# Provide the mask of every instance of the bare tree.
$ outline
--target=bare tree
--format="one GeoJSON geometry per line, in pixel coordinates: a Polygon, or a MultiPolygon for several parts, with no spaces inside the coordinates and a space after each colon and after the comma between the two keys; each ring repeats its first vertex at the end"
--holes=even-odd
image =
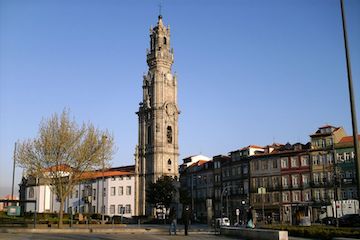
{"type": "Polygon", "coordinates": [[[69,119],[69,110],[64,110],[60,116],[56,114],[52,115],[49,119],[44,119],[40,124],[38,136],[36,138],[23,141],[19,143],[16,153],[17,164],[25,169],[28,176],[36,177],[40,179],[49,186],[60,202],[59,219],[58,227],[61,228],[63,223],[64,202],[73,190],[73,189],[81,180],[85,172],[98,170],[108,165],[114,153],[114,137],[107,131],[102,131],[96,128],[91,124],[82,124],[82,126],[78,126],[75,121],[69,119]]]}

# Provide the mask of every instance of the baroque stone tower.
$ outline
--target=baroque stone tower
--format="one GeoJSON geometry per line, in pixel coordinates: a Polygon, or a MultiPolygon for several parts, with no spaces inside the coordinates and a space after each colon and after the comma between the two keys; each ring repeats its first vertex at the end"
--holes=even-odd
{"type": "Polygon", "coordinates": [[[164,176],[178,177],[178,118],[179,112],[177,104],[177,78],[171,73],[171,69],[174,59],[173,50],[170,46],[170,28],[163,25],[162,17],[160,14],[157,24],[154,28],[150,28],[150,49],[147,49],[147,63],[149,68],[147,73],[143,77],[143,101],[139,103],[138,120],[139,127],[138,132],[138,144],[136,148],[135,159],[136,183],[135,200],[135,214],[138,216],[151,214],[151,210],[146,203],[146,190],[148,182],[156,182],[159,177],[164,176]]]}

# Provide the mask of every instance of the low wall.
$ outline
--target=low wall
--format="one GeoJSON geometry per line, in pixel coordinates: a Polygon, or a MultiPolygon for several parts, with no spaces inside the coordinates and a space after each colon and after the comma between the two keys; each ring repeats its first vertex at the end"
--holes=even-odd
{"type": "Polygon", "coordinates": [[[256,240],[260,239],[265,240],[288,240],[288,232],[286,231],[273,230],[263,229],[252,229],[248,228],[232,227],[221,227],[220,232],[223,235],[234,236],[238,236],[247,239],[251,240],[252,239],[256,240]]]}

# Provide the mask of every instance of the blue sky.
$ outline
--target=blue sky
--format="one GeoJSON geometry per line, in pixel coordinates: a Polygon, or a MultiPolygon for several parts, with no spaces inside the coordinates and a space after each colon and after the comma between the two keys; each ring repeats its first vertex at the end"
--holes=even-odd
{"type": "MultiPolygon", "coordinates": [[[[173,69],[178,75],[178,100],[181,113],[179,123],[180,160],[187,156],[200,153],[211,156],[228,152],[250,144],[265,145],[274,142],[307,142],[311,133],[324,124],[343,126],[351,135],[351,125],[339,0],[226,0],[162,0],[162,13],[165,24],[171,25],[171,43],[176,55],[173,69]]],[[[142,75],[147,71],[145,54],[149,44],[149,27],[156,24],[160,1],[144,0],[52,0],[0,0],[0,196],[9,193],[11,184],[12,155],[15,141],[35,137],[42,118],[69,107],[76,122],[91,122],[100,128],[109,130],[114,134],[118,150],[113,160],[113,166],[134,164],[133,154],[137,139],[137,119],[135,113],[141,100],[142,75]]],[[[360,103],[360,0],[345,0],[354,85],[358,107],[360,103]]],[[[17,169],[16,184],[20,181],[21,169],[17,169]]]]}

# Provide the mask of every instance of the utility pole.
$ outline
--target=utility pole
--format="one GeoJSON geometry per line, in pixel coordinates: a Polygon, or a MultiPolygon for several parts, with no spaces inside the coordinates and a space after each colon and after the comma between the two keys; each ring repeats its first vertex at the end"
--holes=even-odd
{"type": "Polygon", "coordinates": [[[13,199],[14,195],[14,182],[15,174],[16,158],[16,153],[17,143],[15,142],[14,152],[13,157],[13,169],[12,184],[12,189],[11,196],[11,200],[15,200],[13,199]]]}
{"type": "Polygon", "coordinates": [[[341,11],[344,41],[345,50],[346,58],[347,73],[350,103],[351,114],[354,145],[354,150],[355,156],[354,160],[356,168],[357,182],[357,197],[359,201],[360,199],[360,152],[358,138],[357,122],[356,115],[355,103],[353,87],[352,78],[351,65],[350,56],[347,37],[346,21],[344,7],[343,0],[340,0],[341,11]]]}

